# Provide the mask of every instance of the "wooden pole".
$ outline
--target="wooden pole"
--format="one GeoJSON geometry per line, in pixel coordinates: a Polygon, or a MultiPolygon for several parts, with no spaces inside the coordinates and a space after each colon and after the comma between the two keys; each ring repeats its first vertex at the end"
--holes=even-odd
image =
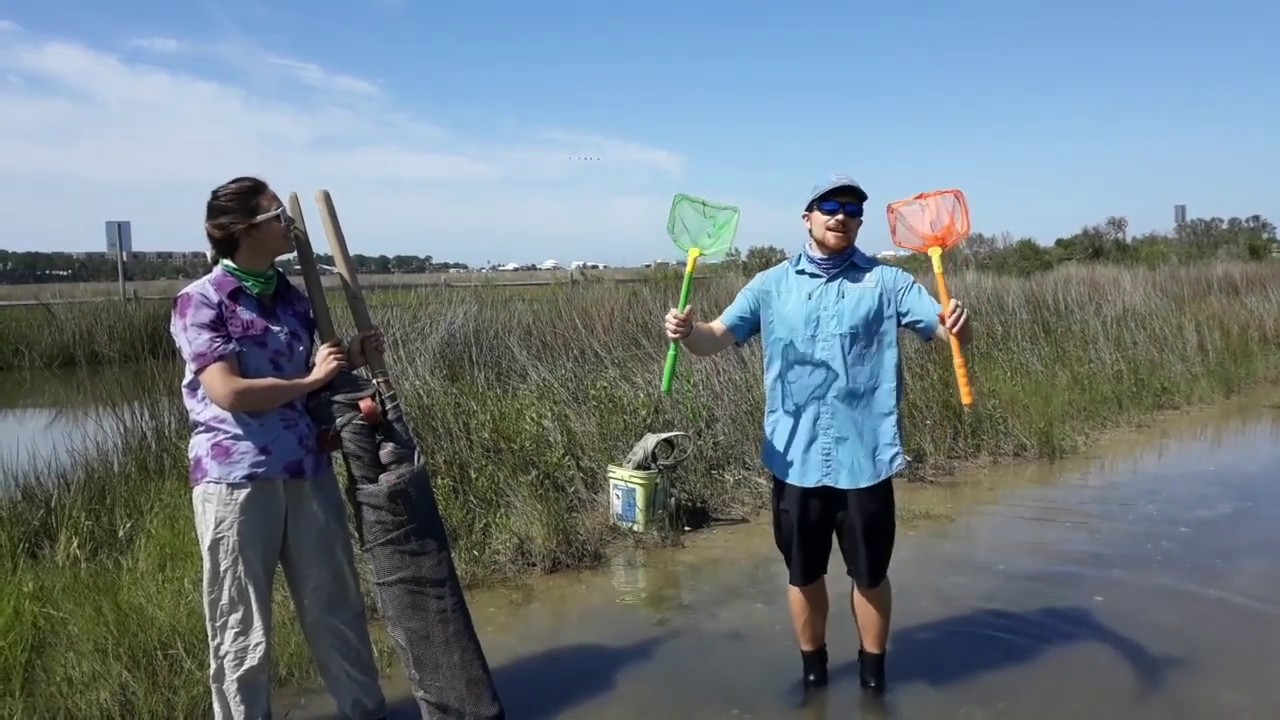
{"type": "MultiPolygon", "coordinates": [[[[373,329],[374,325],[368,311],[354,262],[351,256],[329,191],[322,189],[316,193],[316,201],[321,211],[321,217],[329,242],[335,265],[341,278],[341,284],[358,331],[363,332],[373,329]]],[[[374,381],[385,394],[393,393],[393,389],[383,355],[372,348],[366,347],[366,359],[374,381]]]]}
{"type": "Polygon", "coordinates": [[[307,294],[309,298],[318,333],[322,344],[338,338],[325,295],[320,273],[310,241],[300,203],[297,193],[290,193],[288,202],[289,212],[294,221],[293,239],[307,294]]]}

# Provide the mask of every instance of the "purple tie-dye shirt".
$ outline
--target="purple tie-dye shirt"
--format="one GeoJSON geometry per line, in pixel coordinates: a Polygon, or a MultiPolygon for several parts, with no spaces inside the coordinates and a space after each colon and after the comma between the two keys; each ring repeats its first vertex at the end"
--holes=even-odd
{"type": "Polygon", "coordinates": [[[258,412],[228,412],[211,403],[197,376],[212,363],[235,356],[243,378],[282,377],[303,377],[310,371],[314,322],[308,298],[282,275],[271,302],[264,302],[243,289],[235,278],[219,267],[184,288],[174,299],[170,331],[186,366],[181,388],[192,432],[188,450],[191,486],[206,482],[237,483],[261,478],[303,479],[332,474],[331,457],[317,445],[317,428],[306,411],[304,397],[275,409],[258,412]]]}

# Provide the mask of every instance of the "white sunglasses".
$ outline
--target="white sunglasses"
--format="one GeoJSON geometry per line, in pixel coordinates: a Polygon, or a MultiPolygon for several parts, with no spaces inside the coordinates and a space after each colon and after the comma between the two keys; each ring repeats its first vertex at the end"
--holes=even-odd
{"type": "Polygon", "coordinates": [[[286,227],[292,228],[294,223],[293,219],[288,213],[285,207],[281,206],[275,210],[256,216],[249,224],[257,224],[268,220],[275,219],[286,227]]]}

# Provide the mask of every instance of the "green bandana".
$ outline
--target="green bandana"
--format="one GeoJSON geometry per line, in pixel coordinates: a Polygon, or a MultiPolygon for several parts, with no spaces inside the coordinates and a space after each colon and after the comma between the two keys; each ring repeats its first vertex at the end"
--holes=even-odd
{"type": "Polygon", "coordinates": [[[273,293],[276,287],[278,275],[277,269],[274,265],[262,273],[254,273],[241,268],[229,259],[222,259],[220,263],[221,267],[238,280],[242,287],[248,292],[257,297],[264,297],[273,293]]]}

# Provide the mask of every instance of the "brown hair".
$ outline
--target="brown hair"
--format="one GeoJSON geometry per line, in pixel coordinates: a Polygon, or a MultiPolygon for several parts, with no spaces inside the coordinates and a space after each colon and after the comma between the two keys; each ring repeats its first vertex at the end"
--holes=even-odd
{"type": "Polygon", "coordinates": [[[243,176],[233,179],[215,188],[211,193],[206,206],[205,230],[215,261],[222,259],[231,259],[239,249],[241,234],[261,212],[261,200],[269,190],[268,184],[258,178],[243,176]]]}

